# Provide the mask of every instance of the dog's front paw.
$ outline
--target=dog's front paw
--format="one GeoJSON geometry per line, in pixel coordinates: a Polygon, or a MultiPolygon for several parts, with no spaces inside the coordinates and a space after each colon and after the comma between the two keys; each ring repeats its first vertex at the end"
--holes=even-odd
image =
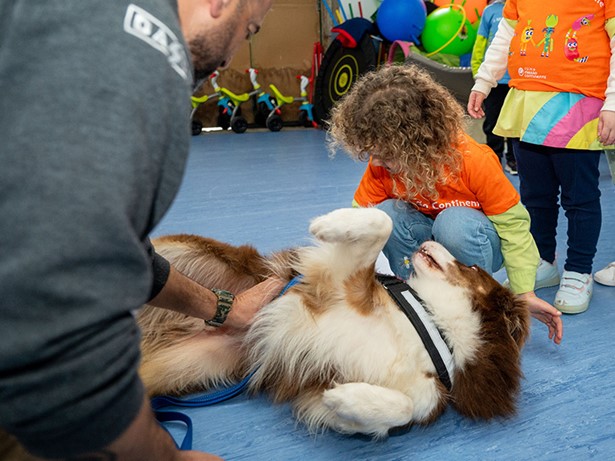
{"type": "Polygon", "coordinates": [[[388,237],[392,229],[392,222],[389,216],[384,212],[376,208],[341,208],[333,211],[325,215],[315,218],[310,225],[310,231],[317,239],[327,242],[350,242],[384,237],[388,237]]]}

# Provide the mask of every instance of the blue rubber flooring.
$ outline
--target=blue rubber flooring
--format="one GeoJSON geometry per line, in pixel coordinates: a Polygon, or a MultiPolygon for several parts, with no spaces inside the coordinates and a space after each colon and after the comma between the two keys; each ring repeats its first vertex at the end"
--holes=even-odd
{"type": "MultiPolygon", "coordinates": [[[[588,311],[580,315],[564,317],[564,340],[559,347],[549,341],[544,325],[534,319],[531,337],[523,353],[523,368],[525,375],[519,400],[519,413],[511,419],[480,422],[465,419],[450,408],[432,426],[412,428],[407,432],[379,441],[360,436],[345,436],[331,432],[312,435],[294,421],[288,405],[274,405],[262,396],[248,398],[244,394],[214,406],[181,410],[191,417],[194,425],[193,448],[217,454],[227,460],[276,461],[310,460],[314,461],[479,460],[615,460],[615,288],[596,285],[593,299],[588,311]]],[[[331,158],[326,148],[325,132],[310,129],[284,130],[280,132],[252,131],[239,135],[232,133],[208,133],[194,138],[184,183],[171,209],[153,234],[190,233],[212,237],[234,244],[251,244],[264,253],[283,248],[309,243],[308,227],[310,219],[339,207],[348,207],[365,165],[354,162],[341,152],[331,158]]],[[[603,155],[600,181],[602,192],[603,224],[594,271],[615,260],[615,191],[606,160],[603,155]]],[[[562,213],[558,230],[558,255],[562,265],[565,255],[565,228],[562,213]]],[[[179,423],[166,423],[167,428],[178,442],[183,438],[186,429],[179,423]]],[[[538,295],[552,303],[556,288],[538,290],[538,295]]],[[[518,186],[516,176],[510,180],[518,186]]]]}

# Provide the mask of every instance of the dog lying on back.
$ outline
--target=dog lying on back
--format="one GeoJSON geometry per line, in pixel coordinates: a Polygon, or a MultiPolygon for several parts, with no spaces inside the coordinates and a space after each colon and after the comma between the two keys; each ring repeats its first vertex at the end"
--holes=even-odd
{"type": "Polygon", "coordinates": [[[389,216],[375,208],[337,210],[313,220],[309,229],[316,241],[315,245],[265,257],[249,246],[235,247],[206,238],[182,235],[163,237],[153,242],[158,252],[170,260],[176,268],[205,286],[241,292],[273,274],[290,280],[294,272],[302,275],[301,281],[261,310],[245,335],[231,335],[204,325],[204,321],[146,305],[137,315],[143,332],[141,376],[150,395],[181,395],[233,383],[250,373],[249,391],[266,393],[276,402],[290,402],[297,418],[314,431],[330,428],[343,433],[361,433],[381,437],[393,428],[432,422],[449,403],[465,416],[486,419],[514,414],[522,375],[520,364],[521,351],[529,330],[529,314],[526,306],[482,269],[459,264],[440,244],[427,241],[413,257],[415,274],[408,282],[421,300],[429,322],[435,326],[449,352],[443,356],[451,383],[446,383],[412,323],[375,276],[375,262],[393,227],[389,216]]]}

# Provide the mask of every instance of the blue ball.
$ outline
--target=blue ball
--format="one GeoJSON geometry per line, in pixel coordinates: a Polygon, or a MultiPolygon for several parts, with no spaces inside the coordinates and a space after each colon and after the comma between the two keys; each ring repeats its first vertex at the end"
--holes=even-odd
{"type": "Polygon", "coordinates": [[[419,37],[424,27],[427,13],[425,3],[421,0],[384,0],[378,10],[376,22],[381,33],[385,38],[391,42],[396,40],[409,41],[419,45],[419,37]]]}

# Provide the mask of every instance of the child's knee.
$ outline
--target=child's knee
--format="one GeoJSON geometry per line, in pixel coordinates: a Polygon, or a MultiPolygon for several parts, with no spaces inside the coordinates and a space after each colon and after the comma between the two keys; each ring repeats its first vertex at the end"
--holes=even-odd
{"type": "Polygon", "coordinates": [[[394,229],[393,233],[397,232],[401,234],[417,234],[417,238],[422,240],[429,239],[431,235],[431,228],[433,221],[428,217],[417,210],[409,204],[403,201],[391,199],[383,202],[377,205],[378,208],[388,214],[393,221],[394,229]]]}
{"type": "Polygon", "coordinates": [[[463,207],[452,207],[441,212],[436,219],[434,223],[432,232],[435,240],[448,248],[453,248],[465,245],[470,241],[475,241],[484,234],[486,237],[486,217],[480,211],[463,207]]]}
{"type": "Polygon", "coordinates": [[[402,201],[393,199],[388,199],[376,205],[376,209],[377,208],[383,211],[389,215],[394,223],[405,219],[405,216],[408,212],[408,204],[402,201]]]}

